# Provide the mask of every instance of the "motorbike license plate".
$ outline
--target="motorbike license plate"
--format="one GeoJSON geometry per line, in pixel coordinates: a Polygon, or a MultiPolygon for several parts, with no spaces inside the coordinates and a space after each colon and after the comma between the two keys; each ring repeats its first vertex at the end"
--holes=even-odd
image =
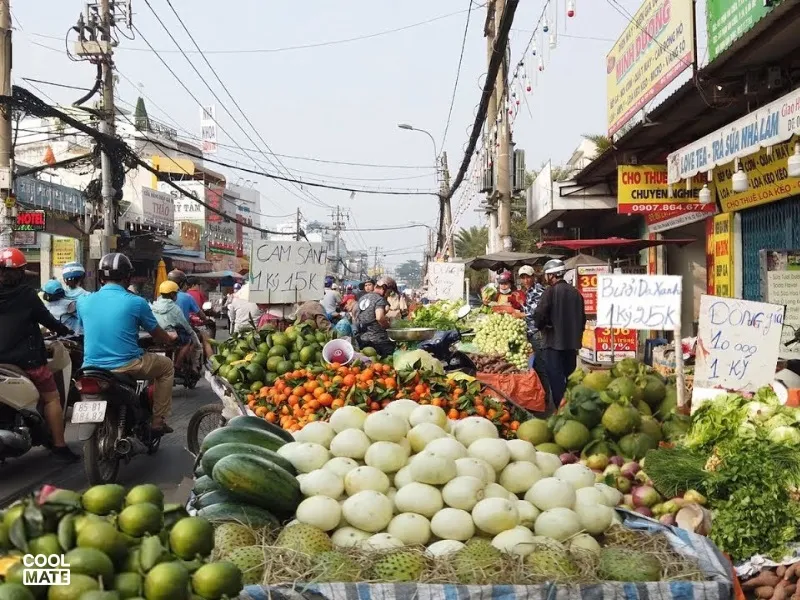
{"type": "Polygon", "coordinates": [[[107,401],[83,401],[74,403],[71,421],[73,424],[94,423],[101,423],[104,419],[107,405],[107,401]]]}

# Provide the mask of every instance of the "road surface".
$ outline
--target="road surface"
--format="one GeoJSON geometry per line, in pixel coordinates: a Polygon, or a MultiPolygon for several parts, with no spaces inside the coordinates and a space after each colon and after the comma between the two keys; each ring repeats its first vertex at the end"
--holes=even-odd
{"type": "MultiPolygon", "coordinates": [[[[176,386],[173,393],[173,412],[169,422],[175,431],[163,438],[158,452],[154,455],[138,455],[128,463],[122,463],[118,482],[127,487],[142,483],[156,483],[163,489],[167,502],[185,502],[188,493],[187,482],[178,489],[183,479],[192,477],[193,457],[186,448],[186,432],[188,423],[193,413],[201,406],[219,401],[205,380],[201,380],[196,389],[190,390],[176,386]]],[[[69,489],[80,490],[88,486],[81,462],[70,465],[57,464],[51,461],[46,450],[37,448],[21,458],[11,459],[0,465],[0,508],[46,483],[69,489]]],[[[73,450],[82,454],[81,444],[76,440],[77,426],[67,425],[67,442],[73,450]]]]}

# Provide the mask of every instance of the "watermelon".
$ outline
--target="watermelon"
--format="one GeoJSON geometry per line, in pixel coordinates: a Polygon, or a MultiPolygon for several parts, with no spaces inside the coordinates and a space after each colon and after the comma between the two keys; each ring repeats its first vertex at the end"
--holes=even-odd
{"type": "Polygon", "coordinates": [[[224,443],[241,443],[258,446],[275,452],[286,443],[283,439],[267,431],[262,431],[248,427],[234,427],[227,425],[211,432],[204,438],[200,449],[202,454],[212,447],[224,443]]]}
{"type": "Polygon", "coordinates": [[[201,457],[201,463],[202,467],[206,473],[212,473],[215,465],[220,459],[228,455],[237,454],[250,454],[264,458],[280,466],[292,475],[296,475],[296,471],[292,464],[286,459],[274,452],[259,446],[242,443],[229,442],[216,445],[208,449],[201,457]]]}
{"type": "Polygon", "coordinates": [[[245,502],[265,509],[277,515],[293,515],[302,498],[299,484],[294,476],[273,462],[250,454],[233,454],[221,458],[213,467],[212,478],[224,489],[234,494],[245,502]]]}
{"type": "Polygon", "coordinates": [[[275,434],[283,439],[288,443],[296,441],[289,432],[278,426],[268,422],[261,418],[253,416],[238,416],[231,419],[226,426],[249,428],[257,429],[275,434]]]}
{"type": "Polygon", "coordinates": [[[278,519],[268,511],[254,506],[250,506],[237,503],[224,502],[211,505],[198,511],[197,516],[201,517],[211,522],[227,522],[232,521],[244,523],[252,527],[258,528],[265,527],[277,527],[281,524],[278,519]]]}

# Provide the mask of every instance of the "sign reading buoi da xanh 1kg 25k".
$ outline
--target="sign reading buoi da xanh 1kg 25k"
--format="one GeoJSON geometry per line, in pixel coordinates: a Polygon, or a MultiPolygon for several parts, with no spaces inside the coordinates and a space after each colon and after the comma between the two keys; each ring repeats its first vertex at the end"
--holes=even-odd
{"type": "Polygon", "coordinates": [[[615,327],[640,330],[673,331],[681,325],[681,310],[682,278],[678,276],[652,275],[598,275],[597,306],[597,327],[615,327]]]}
{"type": "Polygon", "coordinates": [[[607,56],[607,97],[608,135],[612,135],[627,123],[645,104],[651,100],[694,61],[694,2],[690,0],[645,0],[607,56]]]}

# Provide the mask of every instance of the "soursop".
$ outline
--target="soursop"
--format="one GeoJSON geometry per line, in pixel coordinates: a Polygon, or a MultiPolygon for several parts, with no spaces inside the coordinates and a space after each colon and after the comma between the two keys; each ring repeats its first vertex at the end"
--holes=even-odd
{"type": "Polygon", "coordinates": [[[577,567],[570,557],[566,549],[558,543],[538,545],[525,559],[529,572],[533,576],[544,581],[561,582],[567,581],[578,576],[579,572],[577,567]]]}
{"type": "Polygon", "coordinates": [[[485,584],[500,583],[503,573],[503,554],[491,544],[491,540],[473,538],[460,550],[453,557],[453,565],[455,569],[458,582],[464,584],[485,584]]]}
{"type": "Polygon", "coordinates": [[[242,573],[244,585],[253,585],[260,584],[263,577],[264,568],[266,563],[266,558],[262,546],[247,546],[237,548],[230,551],[225,558],[227,561],[236,565],[242,573]]]}
{"type": "Polygon", "coordinates": [[[340,552],[334,551],[321,553],[317,556],[312,569],[314,582],[331,583],[337,582],[342,583],[355,582],[360,580],[361,571],[357,562],[350,557],[340,552]]]}
{"type": "Polygon", "coordinates": [[[256,545],[257,541],[256,534],[247,526],[237,523],[222,523],[216,527],[214,537],[214,544],[215,554],[220,557],[225,557],[228,553],[237,548],[256,545]]]}
{"type": "Polygon", "coordinates": [[[292,550],[306,555],[313,556],[333,550],[333,545],[329,536],[322,530],[307,524],[299,523],[289,527],[284,528],[278,537],[275,546],[281,548],[292,550]]]}
{"type": "Polygon", "coordinates": [[[384,556],[376,561],[373,566],[373,574],[375,579],[384,582],[405,582],[418,581],[425,566],[425,561],[422,555],[411,552],[396,552],[384,556]]]}
{"type": "Polygon", "coordinates": [[[611,581],[636,582],[655,582],[661,580],[661,565],[656,557],[639,552],[621,548],[605,548],[601,550],[598,572],[601,579],[611,581]]]}

